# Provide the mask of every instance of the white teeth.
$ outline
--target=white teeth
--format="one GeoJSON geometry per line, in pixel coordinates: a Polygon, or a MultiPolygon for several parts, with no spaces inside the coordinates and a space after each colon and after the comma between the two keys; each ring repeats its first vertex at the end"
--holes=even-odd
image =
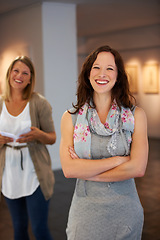
{"type": "Polygon", "coordinates": [[[109,82],[107,81],[103,81],[97,80],[96,82],[99,84],[107,84],[109,82]]]}
{"type": "Polygon", "coordinates": [[[16,80],[14,81],[20,83],[23,82],[19,80],[16,80]]]}

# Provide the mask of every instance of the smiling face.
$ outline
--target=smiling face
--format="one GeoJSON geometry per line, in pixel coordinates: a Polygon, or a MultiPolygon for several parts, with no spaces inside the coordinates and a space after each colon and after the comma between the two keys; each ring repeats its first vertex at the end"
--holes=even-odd
{"type": "Polygon", "coordinates": [[[12,89],[18,89],[22,91],[25,89],[28,84],[30,84],[31,74],[29,67],[27,65],[20,61],[16,61],[11,71],[9,80],[11,88],[12,89]]]}
{"type": "Polygon", "coordinates": [[[94,93],[101,94],[107,94],[111,95],[111,91],[115,84],[117,79],[117,72],[118,72],[114,57],[112,53],[108,52],[100,52],[97,56],[96,60],[95,61],[92,66],[90,73],[89,80],[90,78],[90,82],[94,90],[94,93]]]}

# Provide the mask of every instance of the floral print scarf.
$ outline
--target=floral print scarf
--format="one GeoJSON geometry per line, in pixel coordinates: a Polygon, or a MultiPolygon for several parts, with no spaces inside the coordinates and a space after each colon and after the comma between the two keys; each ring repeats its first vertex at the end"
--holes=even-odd
{"type": "Polygon", "coordinates": [[[97,113],[96,109],[91,108],[87,103],[79,110],[75,126],[74,133],[74,147],[75,151],[79,157],[87,159],[91,158],[91,132],[94,132],[102,136],[111,136],[108,144],[107,149],[112,156],[116,156],[116,151],[118,146],[117,137],[121,133],[125,147],[126,151],[126,155],[128,155],[130,150],[130,146],[132,139],[131,137],[134,130],[134,117],[132,111],[128,108],[121,107],[121,112],[116,102],[113,102],[108,114],[105,124],[102,124],[97,113]],[[125,130],[125,135],[124,133],[125,130]]]}

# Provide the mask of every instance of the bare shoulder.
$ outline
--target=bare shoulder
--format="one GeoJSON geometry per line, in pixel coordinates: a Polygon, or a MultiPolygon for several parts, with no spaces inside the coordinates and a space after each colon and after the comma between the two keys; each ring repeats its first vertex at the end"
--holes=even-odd
{"type": "Polygon", "coordinates": [[[146,121],[146,115],[144,110],[140,107],[136,107],[135,112],[135,121],[136,119],[141,120],[139,119],[144,120],[146,121]]]}
{"type": "Polygon", "coordinates": [[[73,131],[74,126],[73,128],[72,118],[71,114],[67,111],[65,111],[62,116],[61,121],[61,130],[66,132],[71,131],[73,131]]]}
{"type": "MultiPolygon", "coordinates": [[[[61,122],[61,140],[60,149],[62,150],[61,153],[62,154],[67,149],[68,149],[68,146],[73,146],[73,141],[74,127],[72,122],[72,118],[71,114],[67,111],[62,115],[61,122]]],[[[68,152],[68,150],[66,151],[68,152]]]]}
{"type": "Polygon", "coordinates": [[[62,116],[61,121],[61,123],[65,122],[63,123],[68,123],[72,122],[72,118],[70,113],[67,111],[65,111],[62,116]]]}
{"type": "Polygon", "coordinates": [[[134,114],[135,118],[135,130],[138,129],[139,131],[144,130],[148,129],[147,128],[147,118],[145,112],[142,108],[138,107],[136,107],[135,112],[135,116],[134,114]]]}

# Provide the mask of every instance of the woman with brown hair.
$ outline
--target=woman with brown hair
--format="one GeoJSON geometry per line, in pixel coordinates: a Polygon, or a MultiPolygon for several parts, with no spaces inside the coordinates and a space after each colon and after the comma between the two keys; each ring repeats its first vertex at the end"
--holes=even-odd
{"type": "Polygon", "coordinates": [[[33,232],[37,240],[51,240],[52,238],[47,225],[48,215],[49,200],[53,194],[54,178],[51,166],[51,161],[49,153],[46,147],[46,144],[54,144],[56,140],[56,135],[53,122],[51,106],[45,98],[39,94],[34,92],[35,78],[35,70],[32,62],[27,56],[21,56],[14,60],[9,67],[6,76],[5,89],[4,93],[0,99],[0,188],[6,200],[12,219],[14,230],[14,240],[29,240],[28,229],[28,219],[30,219],[33,232]]]}
{"type": "Polygon", "coordinates": [[[113,239],[120,240],[140,240],[141,238],[144,217],[142,207],[137,192],[134,180],[135,177],[143,177],[147,165],[148,153],[147,122],[144,111],[140,108],[135,106],[135,100],[129,90],[129,85],[122,58],[118,52],[108,46],[102,46],[91,53],[86,59],[84,63],[78,80],[77,97],[77,102],[72,110],[66,111],[62,117],[61,126],[61,135],[60,154],[63,172],[67,178],[77,178],[75,190],[70,209],[67,228],[67,234],[68,240],[109,240],[113,239]]]}

